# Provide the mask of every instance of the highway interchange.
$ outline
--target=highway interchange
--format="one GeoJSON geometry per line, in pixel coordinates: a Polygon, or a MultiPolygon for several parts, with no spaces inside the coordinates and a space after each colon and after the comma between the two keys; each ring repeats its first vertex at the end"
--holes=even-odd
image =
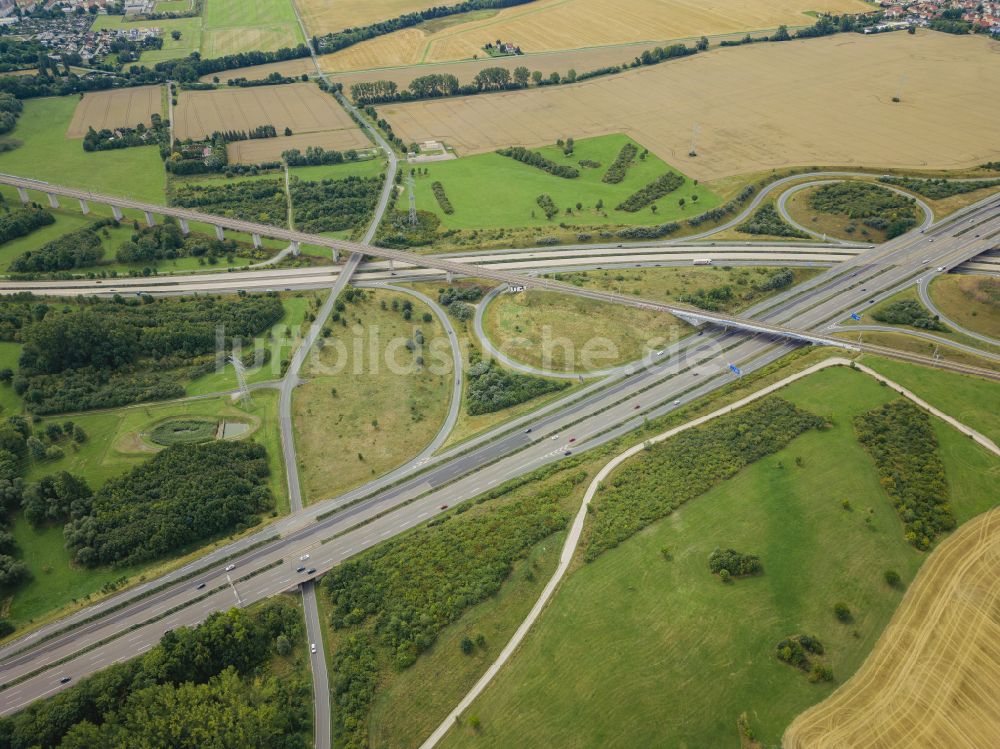
{"type": "MultiPolygon", "coordinates": [[[[727,365],[735,362],[746,374],[779,358],[798,344],[772,337],[710,327],[666,347],[664,356],[639,364],[634,373],[617,373],[477,438],[431,458],[425,451],[410,463],[357,490],[296,511],[252,535],[214,551],[156,581],[149,581],[0,648],[0,683],[18,682],[3,691],[2,714],[8,714],[61,688],[60,677],[79,678],[152,647],[167,629],[198,623],[213,611],[253,602],[300,585],[298,558],[306,554],[317,575],[349,556],[422,523],[453,505],[544,465],[595,446],[635,429],[647,420],[715,390],[733,379],[727,365]],[[222,567],[234,563],[231,586],[222,567]]],[[[941,268],[952,268],[984,251],[1000,229],[1000,198],[993,197],[934,227],[926,227],[867,251],[839,254],[837,266],[741,314],[772,329],[811,331],[819,341],[830,325],[907,285],[924,282],[941,268]]],[[[115,279],[115,288],[133,289],[133,281],[152,293],[211,291],[221,282],[228,290],[260,281],[274,288],[311,288],[346,283],[349,273],[273,271],[161,279],[115,279]]],[[[560,258],[512,259],[505,263],[505,275],[532,270],[531,261],[556,263],[539,268],[594,267],[597,259],[579,254],[560,258]]],[[[441,277],[441,270],[413,270],[398,266],[393,277],[378,263],[370,265],[367,283],[441,277]]],[[[630,247],[632,261],[650,265],[680,261],[630,247]]],[[[52,283],[33,288],[37,293],[72,294],[64,284],[52,283]]],[[[622,256],[597,248],[607,263],[622,262],[622,256]]],[[[101,290],[96,281],[77,286],[82,294],[101,290]]],[[[714,258],[721,249],[702,247],[695,251],[714,258]]],[[[464,274],[490,277],[478,264],[464,274]]],[[[290,393],[295,381],[288,377],[280,386],[290,393]]],[[[286,447],[286,465],[296,463],[286,447]]],[[[311,338],[298,350],[304,358],[311,338]]]]}

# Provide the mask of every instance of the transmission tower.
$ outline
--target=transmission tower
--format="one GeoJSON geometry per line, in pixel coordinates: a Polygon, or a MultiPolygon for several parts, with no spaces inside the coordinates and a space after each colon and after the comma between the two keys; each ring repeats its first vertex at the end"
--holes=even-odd
{"type": "Polygon", "coordinates": [[[233,366],[237,376],[239,391],[239,400],[244,405],[249,405],[251,401],[250,392],[247,383],[245,367],[242,361],[239,357],[233,355],[229,357],[229,361],[233,366]]]}
{"type": "Polygon", "coordinates": [[[415,189],[412,169],[409,174],[407,183],[409,195],[409,208],[408,223],[412,226],[416,226],[418,223],[415,199],[415,189]]]}

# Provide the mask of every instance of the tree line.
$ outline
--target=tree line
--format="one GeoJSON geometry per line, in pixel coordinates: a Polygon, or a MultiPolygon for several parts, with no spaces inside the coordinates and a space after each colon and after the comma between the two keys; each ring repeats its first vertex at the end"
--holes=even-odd
{"type": "Polygon", "coordinates": [[[571,166],[558,164],[536,152],[520,146],[497,149],[496,153],[542,170],[558,177],[570,179],[579,177],[579,170],[571,166]]]}
{"type": "Polygon", "coordinates": [[[878,180],[883,183],[899,187],[934,200],[939,200],[959,194],[964,194],[986,188],[1000,186],[1000,179],[963,181],[939,178],[933,179],[923,179],[908,177],[898,177],[882,176],[878,180]]]}
{"type": "Polygon", "coordinates": [[[632,164],[638,153],[638,147],[629,141],[623,145],[618,154],[602,178],[602,181],[609,184],[617,184],[622,182],[625,178],[628,169],[632,164]]]}
{"type": "Polygon", "coordinates": [[[0,244],[29,234],[39,228],[53,224],[56,220],[51,213],[43,209],[37,204],[31,204],[25,207],[8,210],[0,216],[0,244]]]}
{"type": "Polygon", "coordinates": [[[681,175],[673,172],[667,172],[628,197],[619,204],[615,209],[635,213],[683,185],[685,180],[681,175]]]}

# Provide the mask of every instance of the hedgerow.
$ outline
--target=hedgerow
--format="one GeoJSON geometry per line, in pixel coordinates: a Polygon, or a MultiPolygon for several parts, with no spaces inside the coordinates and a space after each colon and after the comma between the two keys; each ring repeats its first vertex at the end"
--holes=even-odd
{"type": "Polygon", "coordinates": [[[638,153],[638,148],[630,142],[623,145],[618,154],[602,178],[603,183],[616,184],[623,181],[630,166],[638,153]]]}
{"type": "Polygon", "coordinates": [[[454,209],[447,196],[441,181],[434,181],[431,186],[433,193],[440,207],[445,214],[450,215],[454,213],[454,209]]]}
{"type": "Polygon", "coordinates": [[[919,194],[928,198],[936,200],[1000,185],[1000,179],[987,180],[967,181],[940,179],[921,179],[906,177],[893,177],[886,176],[878,178],[880,182],[900,187],[919,194]]]}
{"type": "Polygon", "coordinates": [[[571,166],[558,164],[544,157],[540,154],[520,146],[498,149],[497,153],[542,170],[558,177],[570,179],[579,177],[579,170],[571,166]]]}
{"type": "Polygon", "coordinates": [[[601,489],[592,505],[594,519],[584,558],[589,561],[617,545],[651,523],[669,514],[683,503],[703,493],[757,460],[779,450],[804,431],[822,426],[823,420],[778,397],[771,396],[699,427],[687,430],[666,441],[656,444],[624,464],[601,489]]]}
{"type": "Polygon", "coordinates": [[[859,441],[873,457],[880,480],[904,524],[906,541],[921,549],[928,549],[940,533],[953,529],[957,524],[949,502],[949,492],[934,430],[929,415],[906,399],[899,399],[857,416],[854,421],[855,432],[859,441]]]}
{"type": "Polygon", "coordinates": [[[684,182],[684,178],[674,172],[668,172],[631,195],[616,207],[616,210],[623,210],[627,212],[637,212],[667,194],[679,188],[684,182]]]}

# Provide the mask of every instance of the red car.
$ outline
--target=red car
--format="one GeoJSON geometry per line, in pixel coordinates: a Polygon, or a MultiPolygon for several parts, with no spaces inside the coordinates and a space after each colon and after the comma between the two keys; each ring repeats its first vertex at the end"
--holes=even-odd
{"type": "Polygon", "coordinates": [[[442,504],[439,509],[441,510],[445,510],[448,509],[449,506],[446,504],[442,504]]]}

